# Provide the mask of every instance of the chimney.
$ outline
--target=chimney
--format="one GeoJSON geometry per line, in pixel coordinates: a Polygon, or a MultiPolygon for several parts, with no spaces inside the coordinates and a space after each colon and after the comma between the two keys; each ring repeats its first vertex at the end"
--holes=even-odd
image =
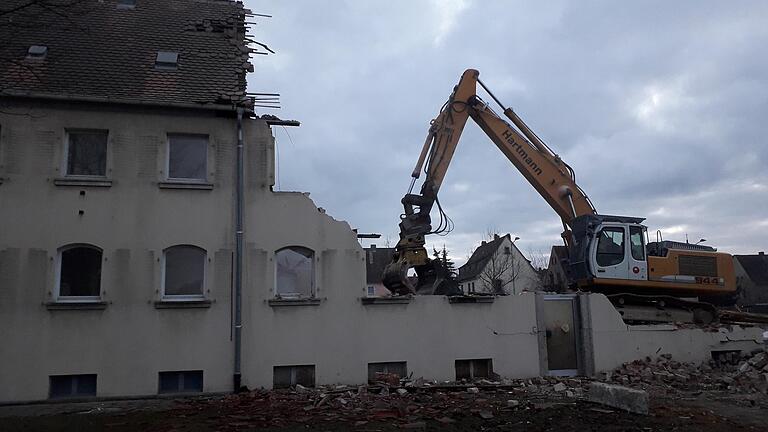
{"type": "Polygon", "coordinates": [[[376,249],[376,245],[375,244],[371,244],[369,247],[369,249],[374,250],[376,249]]]}
{"type": "Polygon", "coordinates": [[[494,234],[494,240],[498,240],[500,238],[498,234],[494,234]]]}
{"type": "Polygon", "coordinates": [[[764,252],[765,251],[760,251],[758,254],[758,255],[763,256],[765,255],[764,252]]]}
{"type": "Polygon", "coordinates": [[[481,245],[486,245],[486,241],[484,239],[482,242],[481,240],[481,245]]]}

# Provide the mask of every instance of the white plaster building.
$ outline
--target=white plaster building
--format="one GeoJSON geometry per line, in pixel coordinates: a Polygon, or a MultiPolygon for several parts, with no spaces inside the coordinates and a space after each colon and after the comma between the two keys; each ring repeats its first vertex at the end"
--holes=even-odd
{"type": "Polygon", "coordinates": [[[541,281],[539,275],[528,260],[516,246],[509,233],[503,236],[495,235],[492,241],[483,241],[465,264],[460,267],[457,279],[460,289],[466,293],[507,294],[513,295],[528,291],[536,291],[541,289],[541,281]]]}

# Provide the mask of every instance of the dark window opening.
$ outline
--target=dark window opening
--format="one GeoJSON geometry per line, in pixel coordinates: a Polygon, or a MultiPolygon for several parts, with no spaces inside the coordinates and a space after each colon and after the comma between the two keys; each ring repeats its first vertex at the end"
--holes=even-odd
{"type": "Polygon", "coordinates": [[[81,375],[55,375],[49,376],[49,398],[53,399],[64,398],[91,397],[96,397],[97,379],[97,374],[85,374],[81,375]]]}
{"type": "Polygon", "coordinates": [[[621,263],[624,259],[624,229],[620,227],[607,227],[602,229],[598,235],[598,241],[596,259],[598,265],[603,267],[616,265],[621,263]]]}
{"type": "Polygon", "coordinates": [[[102,177],[106,175],[107,146],[108,131],[68,131],[68,145],[66,175],[98,176],[102,177]]]}
{"type": "Polygon", "coordinates": [[[169,144],[168,177],[171,179],[178,179],[206,181],[208,136],[202,135],[169,135],[169,144]]]}
{"type": "Polygon", "coordinates": [[[645,254],[643,238],[643,232],[642,227],[634,226],[630,226],[630,244],[631,252],[633,259],[640,261],[645,261],[645,254]]]}
{"type": "Polygon", "coordinates": [[[407,362],[384,362],[368,363],[368,379],[369,383],[374,383],[376,380],[376,374],[379,373],[396,374],[398,377],[403,378],[407,377],[407,362]]]}
{"type": "Polygon", "coordinates": [[[460,380],[465,379],[470,380],[480,378],[489,378],[493,372],[492,365],[492,359],[472,359],[468,360],[456,360],[455,362],[456,380],[460,380]]]}
{"type": "Polygon", "coordinates": [[[175,371],[159,372],[159,386],[158,393],[162,394],[167,393],[203,392],[203,371],[198,370],[196,371],[175,371]]]}
{"type": "Polygon", "coordinates": [[[102,252],[94,247],[80,246],[66,249],[61,252],[59,297],[96,297],[100,295],[101,268],[102,252]]]}
{"type": "Polygon", "coordinates": [[[164,296],[203,296],[204,278],[206,255],[205,250],[194,246],[181,245],[168,248],[165,252],[165,261],[164,296]]]}
{"type": "Polygon", "coordinates": [[[273,371],[273,388],[287,388],[299,384],[306,387],[315,387],[315,365],[297,365],[295,366],[274,366],[273,371]]]}

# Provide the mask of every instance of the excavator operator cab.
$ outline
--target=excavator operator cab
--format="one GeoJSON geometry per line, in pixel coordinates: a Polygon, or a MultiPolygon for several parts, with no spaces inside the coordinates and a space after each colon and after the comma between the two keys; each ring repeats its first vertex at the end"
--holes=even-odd
{"type": "Polygon", "coordinates": [[[636,223],[620,222],[604,222],[595,228],[595,236],[590,246],[590,266],[593,271],[593,276],[598,278],[636,280],[647,280],[648,276],[645,245],[647,227],[636,223]]]}
{"type": "Polygon", "coordinates": [[[648,280],[648,271],[646,247],[646,234],[647,228],[640,223],[645,219],[632,217],[589,214],[574,218],[572,224],[572,241],[570,245],[568,272],[573,283],[597,278],[602,279],[648,280]]]}

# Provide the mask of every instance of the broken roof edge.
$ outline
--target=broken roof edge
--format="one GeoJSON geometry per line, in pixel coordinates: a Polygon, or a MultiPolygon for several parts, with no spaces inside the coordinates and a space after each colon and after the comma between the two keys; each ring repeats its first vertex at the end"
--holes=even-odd
{"type": "Polygon", "coordinates": [[[221,111],[236,112],[238,108],[243,108],[249,116],[255,116],[255,111],[251,108],[242,106],[207,103],[195,104],[172,102],[168,102],[150,101],[138,99],[128,99],[93,96],[67,95],[33,92],[19,91],[11,89],[5,89],[0,92],[0,98],[5,97],[11,97],[41,100],[52,100],[78,102],[93,103],[102,103],[122,105],[162,107],[191,109],[215,111],[221,111]]]}

